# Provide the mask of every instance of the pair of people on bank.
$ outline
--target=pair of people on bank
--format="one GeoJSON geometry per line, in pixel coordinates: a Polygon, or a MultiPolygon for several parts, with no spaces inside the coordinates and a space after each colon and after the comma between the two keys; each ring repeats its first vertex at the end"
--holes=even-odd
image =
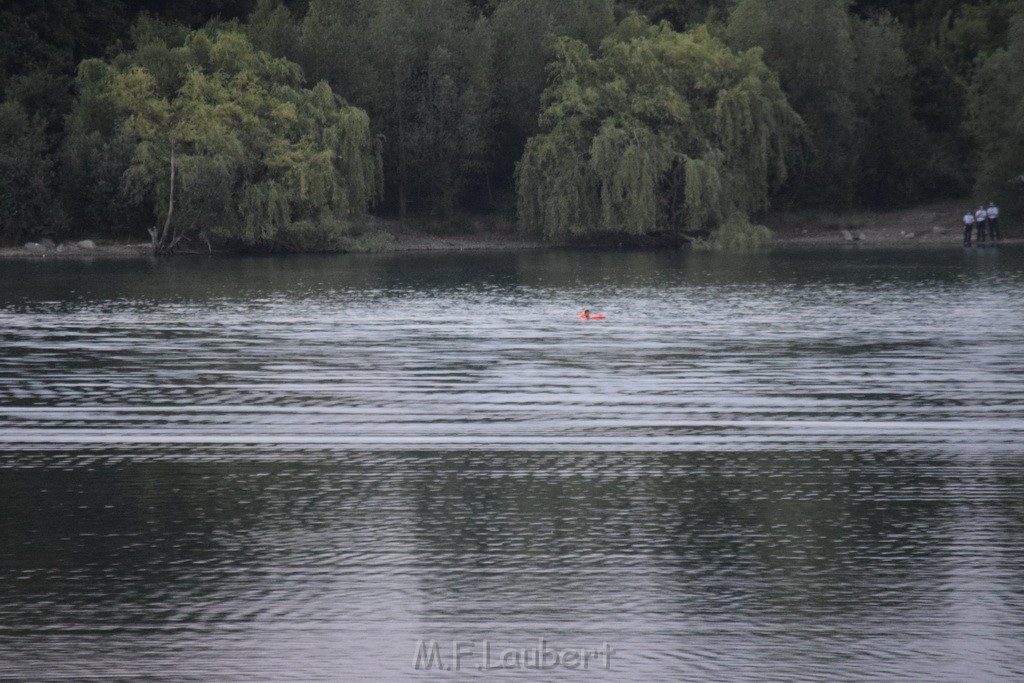
{"type": "Polygon", "coordinates": [[[974,212],[969,211],[963,216],[964,232],[964,246],[970,246],[972,234],[976,229],[977,243],[984,243],[986,239],[986,227],[988,231],[989,240],[995,242],[1000,240],[1000,236],[998,223],[999,209],[991,201],[988,208],[980,207],[974,212]]]}

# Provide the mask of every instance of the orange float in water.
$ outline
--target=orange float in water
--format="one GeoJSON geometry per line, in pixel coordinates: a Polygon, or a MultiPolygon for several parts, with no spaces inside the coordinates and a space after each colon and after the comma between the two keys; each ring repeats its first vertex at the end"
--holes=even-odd
{"type": "Polygon", "coordinates": [[[577,316],[581,319],[600,320],[605,319],[605,316],[600,314],[591,314],[589,310],[584,310],[577,316]]]}

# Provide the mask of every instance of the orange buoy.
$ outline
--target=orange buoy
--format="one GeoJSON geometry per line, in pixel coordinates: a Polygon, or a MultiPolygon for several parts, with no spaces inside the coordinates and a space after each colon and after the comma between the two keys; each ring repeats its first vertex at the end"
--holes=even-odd
{"type": "Polygon", "coordinates": [[[605,319],[605,315],[597,314],[591,314],[589,310],[586,309],[577,316],[581,319],[597,320],[601,320],[605,319]]]}

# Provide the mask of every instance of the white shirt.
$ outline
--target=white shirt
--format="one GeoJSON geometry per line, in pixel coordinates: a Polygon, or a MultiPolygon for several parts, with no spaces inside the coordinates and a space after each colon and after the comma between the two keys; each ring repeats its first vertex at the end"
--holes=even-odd
{"type": "Polygon", "coordinates": [[[980,222],[986,220],[987,215],[985,210],[980,208],[975,213],[975,217],[976,221],[980,222]]]}
{"type": "Polygon", "coordinates": [[[974,223],[974,215],[970,213],[966,213],[963,219],[964,223],[969,225],[974,223]]]}
{"type": "Polygon", "coordinates": [[[987,210],[987,216],[990,220],[998,217],[999,212],[998,208],[994,206],[990,206],[987,210]]]}

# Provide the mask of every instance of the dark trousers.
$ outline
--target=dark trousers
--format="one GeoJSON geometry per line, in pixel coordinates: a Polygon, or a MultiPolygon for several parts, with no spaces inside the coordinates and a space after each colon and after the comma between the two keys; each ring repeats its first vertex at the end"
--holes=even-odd
{"type": "Polygon", "coordinates": [[[996,241],[1001,239],[998,224],[998,218],[988,218],[989,232],[989,236],[991,241],[996,241]]]}
{"type": "Polygon", "coordinates": [[[964,224],[963,236],[964,246],[970,246],[973,226],[970,224],[964,224]]]}
{"type": "Polygon", "coordinates": [[[976,221],[977,231],[977,242],[980,243],[985,242],[986,221],[976,221]]]}

